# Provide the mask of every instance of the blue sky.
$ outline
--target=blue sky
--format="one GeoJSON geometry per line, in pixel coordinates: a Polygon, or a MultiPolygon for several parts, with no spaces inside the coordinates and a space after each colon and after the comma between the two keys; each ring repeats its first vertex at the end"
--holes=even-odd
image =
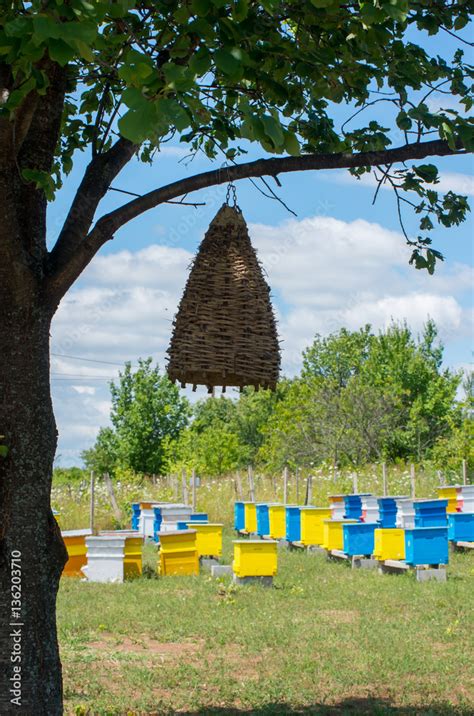
{"type": "MultiPolygon", "coordinates": [[[[434,245],[447,257],[432,278],[407,265],[410,253],[401,233],[392,191],[381,190],[373,207],[373,180],[356,181],[345,172],[336,170],[281,175],[282,188],[277,191],[298,217],[291,216],[281,204],[263,197],[247,179],[238,183],[238,200],[250,229],[251,238],[268,273],[283,346],[283,369],[289,375],[299,370],[302,349],[311,342],[315,332],[328,333],[344,325],[354,329],[368,322],[379,330],[392,320],[405,320],[418,332],[428,317],[436,319],[446,348],[446,364],[454,368],[467,367],[472,357],[473,217],[458,229],[438,229],[433,233],[434,245]]],[[[99,427],[108,423],[109,401],[108,380],[115,377],[123,361],[150,355],[163,365],[173,317],[186,280],[190,262],[207,227],[225,197],[225,186],[194,193],[191,199],[207,203],[201,207],[162,206],[142,216],[119,231],[113,241],[109,242],[64,300],[52,325],[52,381],[54,402],[59,431],[58,465],[80,464],[80,451],[92,444],[99,427]]],[[[142,193],[182,177],[208,170],[212,164],[202,156],[186,164],[183,145],[167,146],[152,167],[133,161],[114,184],[121,189],[142,193]]],[[[450,188],[469,195],[472,203],[474,192],[472,156],[436,159],[441,175],[440,189],[450,188]]],[[[49,239],[51,244],[63,221],[87,157],[78,156],[75,169],[49,211],[49,239]]],[[[102,202],[100,214],[124,202],[125,196],[113,192],[102,202]]],[[[436,106],[454,105],[453,98],[431,97],[436,106]]],[[[406,211],[406,226],[416,231],[415,218],[406,211]]],[[[243,161],[262,156],[263,152],[253,148],[243,161]]]]}

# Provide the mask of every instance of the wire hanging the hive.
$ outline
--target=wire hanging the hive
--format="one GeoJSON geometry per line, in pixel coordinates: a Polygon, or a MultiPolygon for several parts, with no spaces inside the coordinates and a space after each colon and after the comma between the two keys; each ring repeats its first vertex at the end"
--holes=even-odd
{"type": "Polygon", "coordinates": [[[211,393],[215,386],[235,386],[239,387],[250,386],[274,389],[279,376],[280,352],[275,320],[270,300],[270,290],[265,280],[256,253],[251,244],[246,224],[240,208],[235,204],[235,188],[230,186],[226,203],[221,207],[211,223],[196,256],[176,315],[169,349],[168,376],[174,382],[178,380],[183,388],[188,382],[194,386],[205,385],[211,393]],[[230,188],[234,189],[234,205],[230,206],[228,201],[230,188]]]}

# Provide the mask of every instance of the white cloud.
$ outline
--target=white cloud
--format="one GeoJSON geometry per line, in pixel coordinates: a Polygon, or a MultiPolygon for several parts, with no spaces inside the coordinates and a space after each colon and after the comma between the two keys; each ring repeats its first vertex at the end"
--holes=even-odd
{"type": "MultiPolygon", "coordinates": [[[[250,232],[272,287],[283,352],[283,369],[290,374],[299,369],[302,350],[310,343],[316,332],[326,334],[343,326],[355,329],[369,322],[378,330],[393,320],[405,320],[417,332],[429,316],[439,323],[443,339],[461,341],[469,331],[470,318],[461,303],[462,293],[472,286],[472,268],[460,263],[442,264],[433,277],[407,266],[409,253],[400,234],[364,220],[345,222],[329,217],[317,216],[299,221],[291,219],[279,226],[251,225],[250,232]]],[[[125,251],[97,257],[78,284],[70,292],[60,307],[53,326],[53,352],[112,363],[87,363],[63,356],[52,356],[53,391],[60,436],[60,453],[64,462],[77,462],[81,450],[91,445],[99,427],[107,424],[110,407],[108,382],[116,377],[123,362],[129,360],[135,365],[138,358],[150,355],[163,366],[171,331],[171,325],[187,276],[192,254],[180,248],[151,245],[137,252],[125,251]]]]}
{"type": "Polygon", "coordinates": [[[84,395],[94,395],[96,391],[96,390],[93,386],[79,385],[72,385],[71,387],[78,393],[84,395]]]}

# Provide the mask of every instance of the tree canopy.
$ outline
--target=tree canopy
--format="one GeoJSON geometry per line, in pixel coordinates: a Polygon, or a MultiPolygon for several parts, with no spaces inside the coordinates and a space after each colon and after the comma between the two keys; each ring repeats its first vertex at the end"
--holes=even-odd
{"type": "Polygon", "coordinates": [[[164,466],[165,447],[168,440],[176,439],[187,423],[190,410],[187,399],[180,395],[178,387],[172,384],[167,377],[160,374],[158,364],[153,368],[151,358],[139,360],[138,368],[133,370],[130,362],[126,363],[117,383],[110,383],[112,403],[110,416],[113,428],[101,428],[94,448],[84,451],[83,458],[87,467],[101,473],[114,471],[118,465],[138,473],[161,474],[164,466]]]}
{"type": "Polygon", "coordinates": [[[82,0],[15,0],[4,4],[0,20],[0,134],[3,150],[15,157],[23,182],[52,198],[72,168],[77,149],[90,151],[91,160],[47,265],[52,300],[57,302],[102,245],[125,223],[147,209],[200,188],[232,179],[306,169],[347,167],[357,176],[378,167],[378,181],[393,187],[400,214],[403,206],[411,205],[419,217],[419,234],[406,234],[415,266],[432,271],[440,253],[431,247],[431,232],[436,222],[451,227],[466,218],[467,197],[437,190],[438,170],[433,163],[415,163],[429,156],[471,151],[474,146],[472,120],[463,115],[472,107],[472,69],[465,61],[462,46],[470,43],[461,36],[472,10],[472,0],[361,0],[355,3],[337,0],[205,0],[148,2],[137,0],[94,1],[82,0]],[[137,198],[93,222],[95,211],[117,175],[135,154],[148,163],[168,140],[184,142],[191,154],[200,151],[226,165],[222,169],[191,177],[137,198]],[[259,144],[265,152],[286,157],[235,164],[247,151],[249,142],[259,144]],[[430,36],[456,37],[460,50],[430,53],[430,36]],[[459,107],[435,110],[428,99],[438,92],[458,97],[459,107]],[[395,162],[415,161],[395,169],[395,162]]]}

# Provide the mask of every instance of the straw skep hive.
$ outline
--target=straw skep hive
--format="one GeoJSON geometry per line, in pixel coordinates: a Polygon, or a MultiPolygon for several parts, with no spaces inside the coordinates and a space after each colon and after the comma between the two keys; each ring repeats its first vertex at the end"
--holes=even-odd
{"type": "Polygon", "coordinates": [[[173,326],[173,332],[169,349],[168,375],[173,382],[178,381],[183,387],[187,384],[207,386],[210,393],[217,386],[254,386],[274,389],[279,376],[280,354],[275,320],[270,300],[270,291],[251,243],[245,221],[239,208],[224,203],[211,223],[192,266],[173,326]]]}

